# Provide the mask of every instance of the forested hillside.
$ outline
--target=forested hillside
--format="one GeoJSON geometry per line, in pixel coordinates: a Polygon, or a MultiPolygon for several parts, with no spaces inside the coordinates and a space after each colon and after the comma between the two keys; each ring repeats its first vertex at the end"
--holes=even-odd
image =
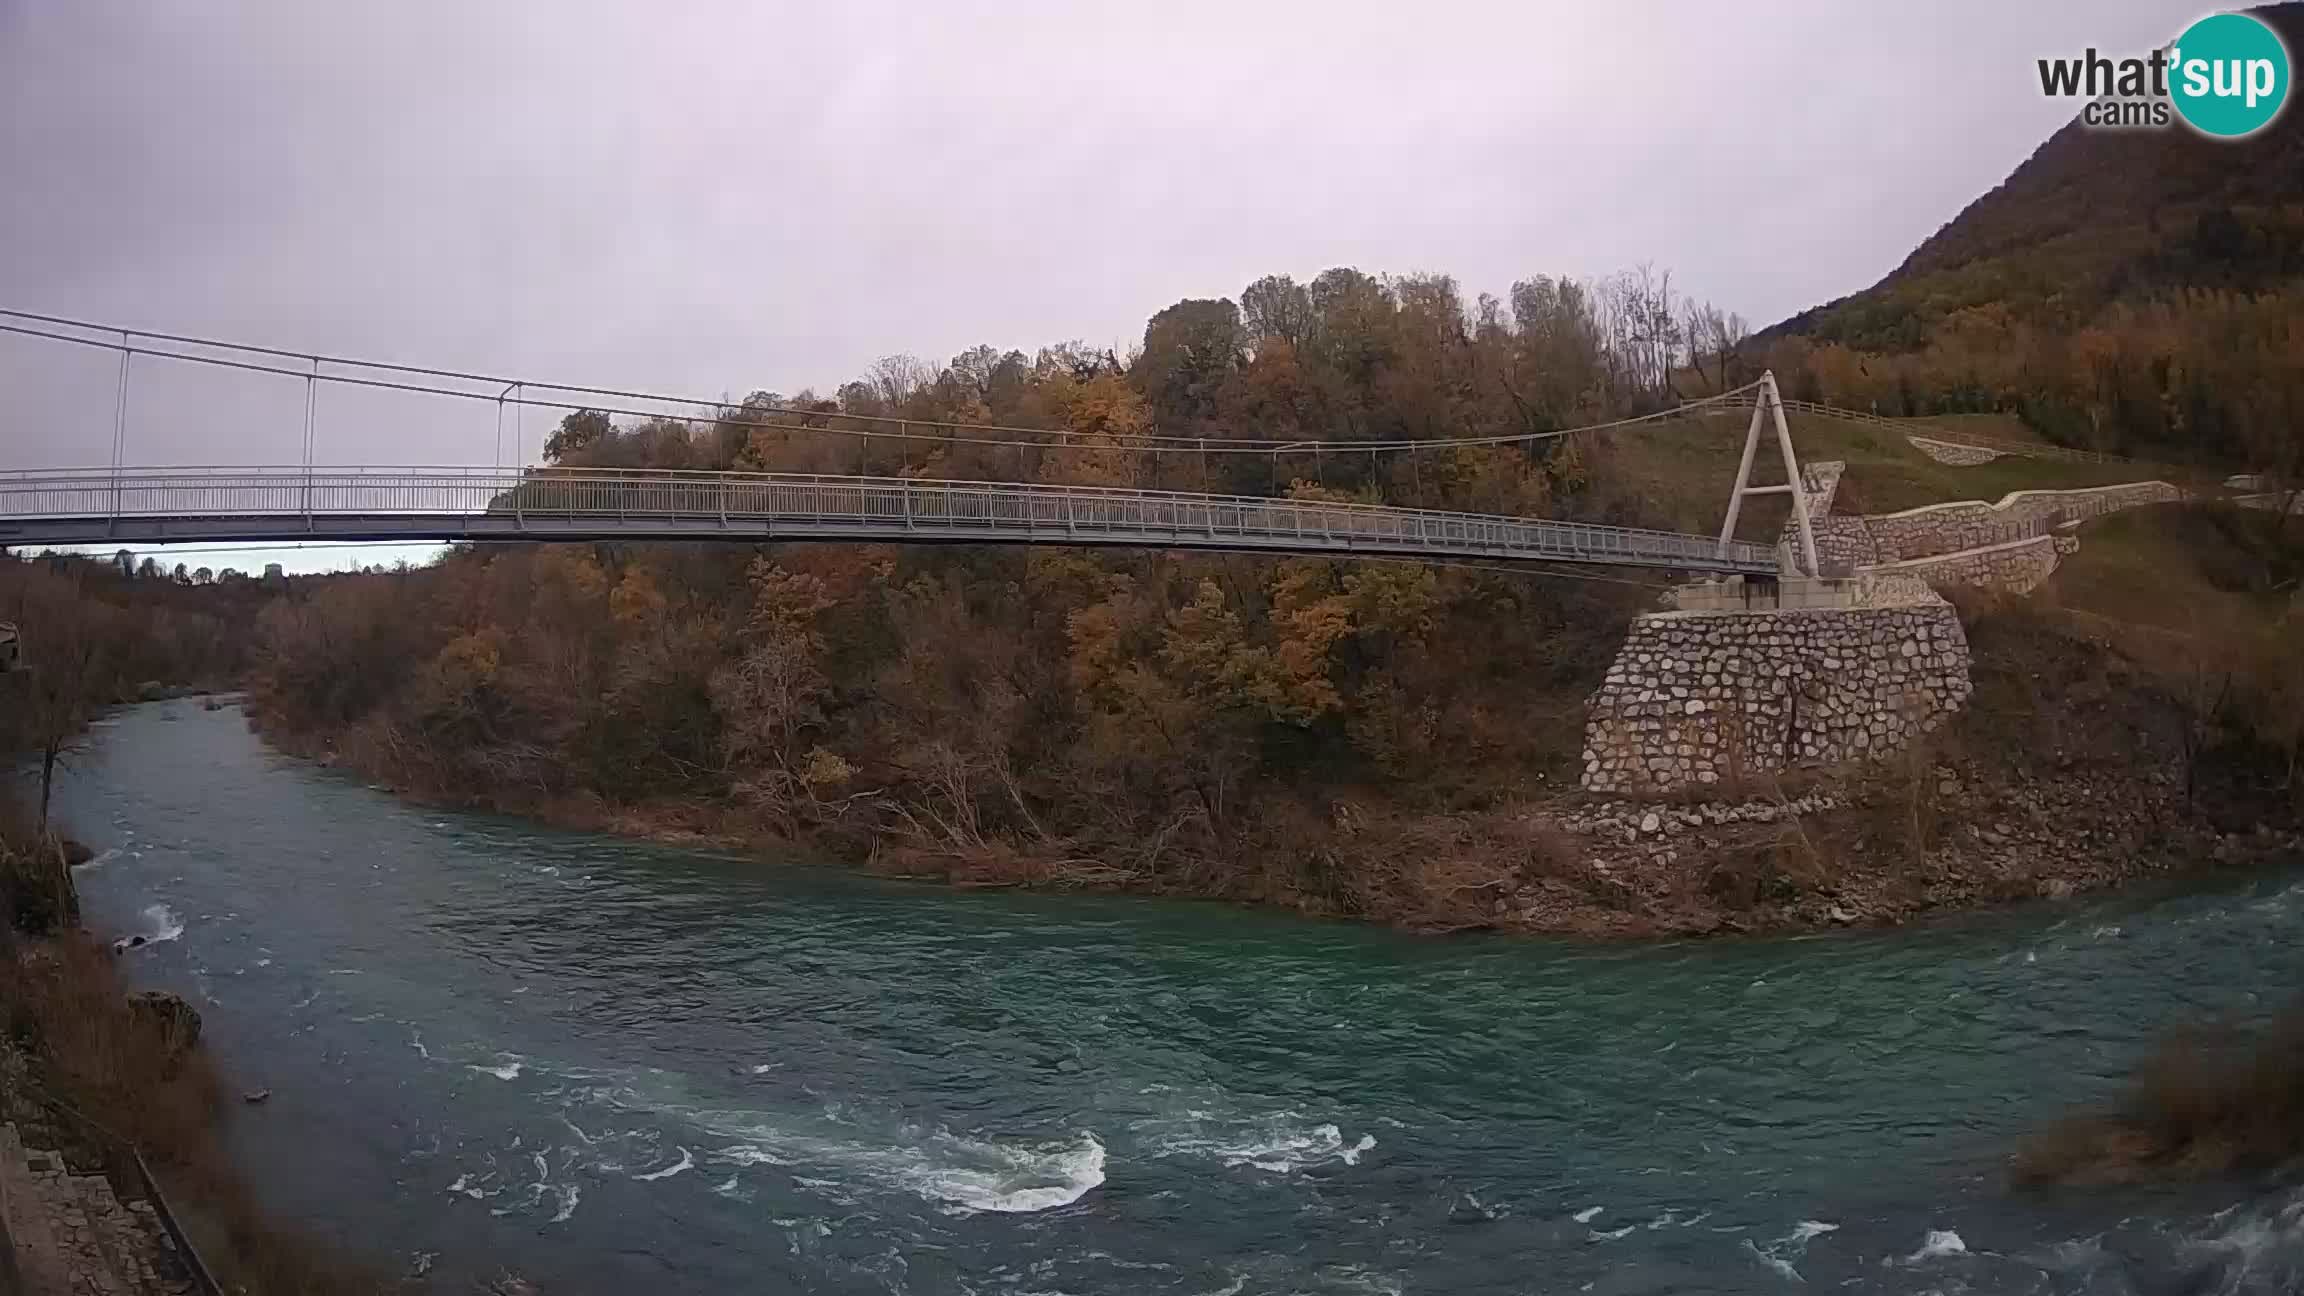
{"type": "MultiPolygon", "coordinates": [[[[1124,882],[1412,921],[1460,921],[1479,898],[1447,874],[1495,875],[1488,855],[1510,831],[1426,818],[1573,779],[1584,700],[1632,610],[1655,599],[1654,585],[1396,563],[934,547],[601,545],[465,551],[425,573],[344,578],[267,611],[260,701],[277,733],[331,739],[352,763],[429,794],[608,822],[643,805],[701,831],[806,837],[885,864],[976,879],[1124,882]],[[1402,846],[1408,833],[1466,834],[1462,852],[1402,846]]],[[[1185,301],[1152,317],[1132,358],[1055,345],[1030,356],[978,347],[941,366],[890,358],[831,397],[761,395],[711,421],[618,425],[597,412],[569,415],[548,448],[561,464],[876,473],[1373,497],[1509,512],[1643,516],[1640,499],[1599,486],[1605,448],[1559,441],[1416,456],[1150,454],[1133,447],[1145,433],[1371,440],[1534,430],[1671,400],[1686,344],[1652,340],[1659,323],[1712,317],[1672,296],[1662,276],[1630,275],[1595,289],[1544,279],[1468,304],[1445,277],[1383,279],[1339,269],[1306,285],[1266,278],[1232,301],[1185,301]],[[856,437],[842,430],[873,414],[1059,431],[1033,445],[856,437]],[[770,406],[810,411],[821,431],[748,425],[770,406]]]]}
{"type": "MultiPolygon", "coordinates": [[[[1801,394],[1893,414],[2009,409],[2058,441],[2124,453],[2295,468],[2294,428],[2304,419],[2304,118],[2292,109],[2260,136],[2236,142],[2206,140],[2188,130],[2091,130],[2070,122],[1999,186],[1968,205],[1880,284],[1783,321],[1760,336],[1765,358],[1801,394]]],[[[2291,49],[2304,47],[2304,4],[2288,3],[2255,10],[2283,32],[2291,49]]]]}

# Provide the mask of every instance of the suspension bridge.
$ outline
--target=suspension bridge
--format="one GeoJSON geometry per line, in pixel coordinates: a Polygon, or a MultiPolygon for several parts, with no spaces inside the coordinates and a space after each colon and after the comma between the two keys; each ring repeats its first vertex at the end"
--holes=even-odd
{"type": "Polygon", "coordinates": [[[706,540],[1091,545],[1299,554],[1477,559],[1768,575],[1786,566],[1777,548],[1735,539],[1737,512],[1750,494],[1789,493],[1806,571],[1816,570],[1805,505],[1790,485],[1751,486],[1752,463],[1771,419],[1787,482],[1800,480],[1773,377],[1659,414],[1574,429],[1458,439],[1332,442],[1145,435],[1101,442],[1060,430],[849,415],[783,406],[726,403],[317,355],[0,310],[0,333],[117,354],[111,462],[107,466],[0,471],[0,545],[19,547],[186,542],[706,540]],[[508,409],[578,410],[852,438],[866,464],[873,443],[1025,448],[1038,457],[1125,452],[1210,457],[1270,456],[1276,481],[1281,457],[1418,455],[1437,450],[1522,444],[1710,413],[1751,413],[1744,457],[1721,534],[1710,536],[1548,519],[1294,498],[1019,481],[969,481],[893,476],[590,468],[520,462],[482,466],[326,466],[313,463],[318,391],[331,385],[496,405],[499,461],[508,409]],[[131,386],[139,360],[269,375],[303,385],[303,462],[290,466],[140,466],[124,462],[131,386]]]}

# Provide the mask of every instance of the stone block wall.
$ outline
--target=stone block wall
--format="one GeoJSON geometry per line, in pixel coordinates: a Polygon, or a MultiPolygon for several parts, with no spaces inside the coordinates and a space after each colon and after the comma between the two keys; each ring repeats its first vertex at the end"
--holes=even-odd
{"type": "Polygon", "coordinates": [[[1853,567],[1869,566],[1880,561],[1880,551],[1870,532],[1867,519],[1856,515],[1834,515],[1830,516],[1812,516],[1811,523],[1815,534],[1819,557],[1826,562],[1843,562],[1853,567]]]}
{"type": "MultiPolygon", "coordinates": [[[[1855,568],[1878,560],[1861,517],[1831,514],[1845,466],[1842,461],[1817,461],[1801,465],[1805,497],[1820,559],[1828,564],[1839,562],[1855,568]]],[[[1796,519],[1787,516],[1778,544],[1788,547],[1789,554],[1799,555],[1796,519]]]]}
{"type": "Polygon", "coordinates": [[[1821,767],[1891,753],[1961,708],[1970,694],[1968,646],[1952,607],[1931,597],[1924,603],[1882,608],[1763,612],[1668,612],[1639,616],[1589,709],[1583,782],[1586,789],[1607,794],[1663,794],[1802,767],[1821,767]]]}
{"type": "Polygon", "coordinates": [[[2239,497],[2234,502],[2243,507],[2278,512],[2285,506],[2290,513],[2304,516],[2304,492],[2268,492],[2239,497]]]}
{"type": "Polygon", "coordinates": [[[2014,594],[2029,593],[2054,573],[2062,555],[2077,550],[2078,538],[2068,533],[2046,534],[2013,542],[1873,567],[1867,572],[1881,574],[1898,573],[1916,576],[1938,590],[1958,586],[1995,589],[2014,594]]]}
{"type": "Polygon", "coordinates": [[[2003,452],[1983,447],[1916,436],[1907,436],[1908,442],[1928,458],[1945,464],[1959,466],[1974,466],[1993,461],[2001,456],[2003,452]]]}
{"type": "Polygon", "coordinates": [[[2167,482],[2151,481],[2096,488],[2014,492],[1996,504],[1973,501],[1927,506],[1895,513],[1869,515],[1860,520],[1878,556],[1873,561],[1886,563],[1944,554],[2008,541],[2014,528],[2039,524],[2061,515],[2092,515],[2140,505],[2180,500],[2182,491],[2167,482]]]}

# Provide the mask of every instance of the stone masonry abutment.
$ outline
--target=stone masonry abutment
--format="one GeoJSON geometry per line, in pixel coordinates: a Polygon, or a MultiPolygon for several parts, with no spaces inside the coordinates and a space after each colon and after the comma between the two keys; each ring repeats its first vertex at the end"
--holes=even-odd
{"type": "Polygon", "coordinates": [[[1892,606],[1764,611],[1672,611],[1639,616],[1589,708],[1583,782],[1590,791],[1613,794],[1666,794],[1883,755],[1940,726],[1970,696],[1969,650],[1959,619],[1950,604],[1932,599],[1892,606]]]}

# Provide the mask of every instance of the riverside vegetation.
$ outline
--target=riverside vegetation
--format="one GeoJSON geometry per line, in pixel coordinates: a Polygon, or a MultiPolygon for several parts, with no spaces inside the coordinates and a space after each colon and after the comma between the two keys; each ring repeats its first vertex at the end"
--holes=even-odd
{"type": "Polygon", "coordinates": [[[2013,1176],[2021,1186],[2098,1185],[2236,1174],[2293,1175],[2304,1152],[2304,1008],[2294,1006],[2257,1027],[2190,1027],[2171,1033],[2140,1070],[2128,1093],[2109,1110],[2075,1116],[2028,1140],[2017,1156],[2013,1176]]]}
{"type": "MultiPolygon", "coordinates": [[[[247,580],[205,586],[161,572],[147,559],[142,569],[75,558],[28,561],[0,557],[0,616],[26,630],[27,668],[0,674],[0,756],[30,759],[32,808],[0,793],[0,1119],[41,1127],[44,1141],[80,1170],[107,1165],[109,1151],[48,1104],[61,1103],[135,1145],[170,1192],[180,1220],[229,1290],[251,1294],[377,1292],[385,1285],[337,1256],[267,1221],[218,1139],[225,1091],[198,1045],[198,1014],[173,996],[140,1002],[129,994],[105,945],[80,929],[71,866],[89,856],[46,813],[54,773],[77,758],[101,709],[161,691],[225,688],[242,674],[253,610],[273,593],[247,580]]],[[[115,1180],[116,1191],[140,1193],[131,1182],[115,1180]]]]}

